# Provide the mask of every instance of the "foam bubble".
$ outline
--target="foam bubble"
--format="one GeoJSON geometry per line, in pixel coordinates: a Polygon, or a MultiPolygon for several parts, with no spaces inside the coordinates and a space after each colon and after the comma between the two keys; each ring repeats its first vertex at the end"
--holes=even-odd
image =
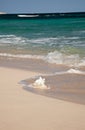
{"type": "Polygon", "coordinates": [[[85,72],[79,71],[81,70],[74,69],[70,69],[66,72],[74,74],[85,74],[85,72]]]}
{"type": "Polygon", "coordinates": [[[45,84],[45,78],[39,77],[40,78],[36,79],[34,83],[32,84],[33,88],[48,89],[46,85],[45,84]]]}
{"type": "Polygon", "coordinates": [[[45,58],[46,61],[50,63],[60,64],[62,65],[75,66],[73,67],[85,66],[85,59],[83,59],[85,58],[81,59],[78,54],[68,55],[65,54],[57,51],[52,52],[48,53],[48,54],[45,58]]]}
{"type": "Polygon", "coordinates": [[[0,53],[0,57],[1,56],[9,58],[22,58],[27,59],[25,58],[30,59],[34,59],[38,60],[36,59],[44,60],[46,62],[53,64],[60,65],[64,65],[72,67],[76,67],[74,68],[79,67],[85,66],[85,56],[84,58],[80,58],[78,54],[71,55],[67,55],[63,53],[61,53],[57,51],[53,52],[51,52],[46,55],[38,55],[24,54],[16,54],[4,53],[0,53]]]}

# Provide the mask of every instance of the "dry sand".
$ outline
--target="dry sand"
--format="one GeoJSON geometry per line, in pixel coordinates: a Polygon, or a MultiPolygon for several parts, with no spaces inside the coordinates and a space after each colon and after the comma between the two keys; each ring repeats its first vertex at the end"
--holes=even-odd
{"type": "Polygon", "coordinates": [[[59,100],[46,97],[39,95],[34,94],[24,90],[20,84],[18,84],[20,80],[28,78],[32,76],[37,75],[37,73],[16,69],[5,68],[1,67],[0,70],[0,130],[85,130],[85,105],[82,105],[64,101],[59,100]]]}

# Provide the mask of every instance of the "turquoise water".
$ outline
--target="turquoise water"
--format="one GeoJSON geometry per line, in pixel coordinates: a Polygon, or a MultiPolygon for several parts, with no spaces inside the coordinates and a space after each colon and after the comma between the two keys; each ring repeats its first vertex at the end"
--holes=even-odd
{"type": "Polygon", "coordinates": [[[11,57],[11,58],[14,57],[36,59],[41,59],[47,62],[52,63],[68,65],[75,66],[85,66],[85,18],[58,18],[54,19],[0,19],[0,56],[11,57]]]}
{"type": "Polygon", "coordinates": [[[69,101],[73,101],[77,103],[80,103],[85,104],[85,71],[85,17],[81,17],[73,18],[72,17],[66,18],[56,18],[58,17],[52,18],[25,18],[17,18],[17,14],[15,18],[14,17],[14,15],[10,15],[14,18],[9,18],[7,14],[5,19],[0,18],[0,66],[12,67],[27,70],[40,73],[40,75],[27,79],[21,79],[20,83],[23,87],[23,89],[39,94],[46,96],[65,100],[69,101]]]}

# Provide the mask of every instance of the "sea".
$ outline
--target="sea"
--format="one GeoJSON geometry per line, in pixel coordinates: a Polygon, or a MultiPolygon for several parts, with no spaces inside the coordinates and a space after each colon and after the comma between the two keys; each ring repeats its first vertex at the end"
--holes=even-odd
{"type": "MultiPolygon", "coordinates": [[[[71,73],[72,75],[75,74],[79,74],[83,76],[85,79],[85,17],[58,17],[50,17],[52,18],[47,17],[41,18],[43,17],[37,18],[32,18],[36,16],[31,16],[30,14],[30,18],[25,15],[16,15],[20,17],[13,18],[9,18],[8,16],[8,19],[6,14],[6,18],[0,18],[0,58],[8,59],[10,62],[10,59],[16,60],[19,59],[18,63],[19,62],[22,61],[25,65],[23,66],[28,66],[31,62],[32,66],[30,65],[31,70],[41,69],[41,72],[46,71],[43,73],[53,76],[57,75],[61,76],[65,74],[71,73]],[[25,61],[26,61],[26,65],[24,62],[25,61]],[[28,65],[27,63],[28,60],[28,65]]],[[[84,79],[83,82],[85,82],[84,79]]],[[[56,79],[55,82],[56,84],[56,79]]]]}

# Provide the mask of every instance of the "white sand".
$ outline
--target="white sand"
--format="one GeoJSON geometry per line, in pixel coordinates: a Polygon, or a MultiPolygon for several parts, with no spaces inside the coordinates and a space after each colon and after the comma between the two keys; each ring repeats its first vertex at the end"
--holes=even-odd
{"type": "Polygon", "coordinates": [[[21,85],[17,83],[21,80],[24,79],[25,79],[34,75],[37,75],[37,73],[26,71],[16,69],[0,68],[0,130],[85,130],[85,105],[76,104],[59,100],[46,97],[34,94],[27,91],[23,90],[21,85]]]}

